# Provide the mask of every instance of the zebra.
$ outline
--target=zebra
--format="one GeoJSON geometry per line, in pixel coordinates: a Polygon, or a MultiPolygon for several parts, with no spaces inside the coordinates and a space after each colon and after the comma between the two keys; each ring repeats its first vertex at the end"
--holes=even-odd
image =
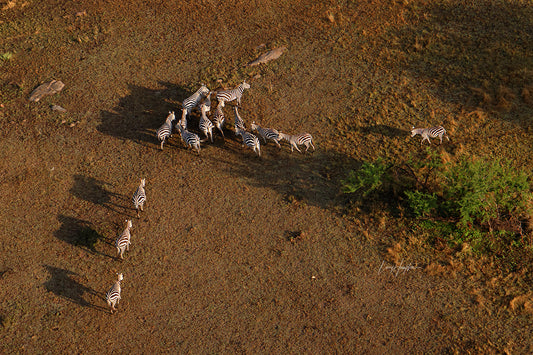
{"type": "Polygon", "coordinates": [[[419,133],[422,137],[421,145],[422,145],[424,140],[427,140],[430,145],[431,143],[429,138],[437,138],[437,136],[440,140],[441,145],[442,143],[442,136],[446,137],[448,141],[450,140],[446,133],[446,131],[442,126],[438,126],[427,128],[415,128],[413,125],[411,132],[411,137],[413,137],[419,133]]]}
{"type": "Polygon", "coordinates": [[[182,111],[182,117],[178,123],[179,125],[185,129],[187,129],[187,109],[183,108],[182,111]]]}
{"type": "Polygon", "coordinates": [[[211,106],[211,101],[210,97],[212,93],[210,90],[206,97],[204,101],[200,107],[201,110],[201,106],[204,105],[206,108],[206,112],[210,112],[211,106]]]}
{"type": "Polygon", "coordinates": [[[236,132],[239,130],[243,131],[247,131],[246,130],[244,123],[244,122],[238,112],[238,110],[237,106],[234,106],[235,116],[235,134],[238,135],[240,134],[236,132]]]}
{"type": "Polygon", "coordinates": [[[237,99],[237,105],[240,105],[241,98],[244,90],[250,88],[250,85],[244,81],[242,81],[244,82],[234,89],[221,91],[217,92],[216,97],[216,99],[220,102],[229,102],[234,100],[237,99]]]}
{"type": "Polygon", "coordinates": [[[109,290],[106,294],[106,300],[109,307],[110,305],[110,309],[111,315],[114,311],[118,311],[115,307],[119,302],[121,298],[121,286],[120,284],[123,279],[123,275],[121,272],[120,274],[116,274],[118,275],[118,279],[109,290]]]}
{"type": "Polygon", "coordinates": [[[139,210],[143,211],[143,206],[145,202],[146,198],[145,189],[144,191],[145,183],[145,178],[140,179],[140,184],[133,196],[132,200],[136,210],[137,210],[137,215],[138,219],[140,217],[139,210]]]}
{"type": "Polygon", "coordinates": [[[286,140],[290,143],[291,147],[291,152],[293,152],[294,148],[299,152],[302,153],[298,147],[298,145],[303,145],[307,146],[305,152],[307,152],[310,145],[315,151],[315,148],[312,141],[313,139],[310,133],[303,133],[295,135],[290,135],[280,132],[279,131],[279,135],[281,139],[285,139],[286,140]]]}
{"type": "Polygon", "coordinates": [[[260,151],[260,142],[258,138],[254,135],[237,127],[236,130],[236,134],[241,136],[243,139],[243,146],[245,145],[251,148],[254,152],[258,154],[258,156],[261,156],[260,151]]]}
{"type": "Polygon", "coordinates": [[[265,128],[261,127],[253,122],[252,122],[251,126],[251,130],[253,131],[257,131],[259,134],[263,139],[266,145],[266,139],[269,139],[274,141],[279,148],[281,148],[279,141],[281,138],[278,131],[275,129],[269,128],[265,128]]]}
{"type": "Polygon", "coordinates": [[[126,223],[126,227],[125,229],[122,233],[117,239],[115,245],[117,249],[117,253],[121,259],[123,259],[123,255],[126,249],[127,250],[129,251],[130,239],[131,237],[130,230],[132,227],[132,221],[127,219],[126,223]]]}
{"type": "Polygon", "coordinates": [[[199,127],[201,131],[205,134],[208,139],[209,137],[212,143],[213,141],[213,135],[212,131],[214,126],[213,125],[213,124],[208,118],[206,114],[207,110],[207,106],[203,103],[201,106],[201,117],[199,123],[199,127]]]}
{"type": "Polygon", "coordinates": [[[224,138],[225,138],[223,130],[223,128],[225,121],[225,116],[222,108],[224,107],[224,103],[222,100],[217,106],[214,116],[214,121],[215,125],[221,133],[223,137],[224,138]]]}
{"type": "Polygon", "coordinates": [[[197,153],[200,154],[200,139],[198,135],[194,133],[187,130],[180,125],[177,126],[180,131],[182,141],[190,148],[196,149],[197,153]]]}
{"type": "Polygon", "coordinates": [[[159,140],[161,143],[161,150],[163,150],[163,146],[165,142],[166,139],[170,136],[172,136],[172,123],[175,119],[175,115],[173,111],[171,113],[169,110],[169,114],[167,117],[165,122],[157,131],[157,136],[159,140]]]}
{"type": "Polygon", "coordinates": [[[205,96],[211,91],[204,85],[202,85],[194,94],[187,98],[182,102],[182,108],[187,110],[187,114],[190,114],[193,108],[197,106],[201,100],[203,96],[205,96]]]}

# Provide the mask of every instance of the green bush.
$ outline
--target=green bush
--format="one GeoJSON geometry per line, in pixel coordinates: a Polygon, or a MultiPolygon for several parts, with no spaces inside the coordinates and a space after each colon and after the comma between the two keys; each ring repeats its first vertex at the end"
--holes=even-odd
{"type": "Polygon", "coordinates": [[[364,198],[365,197],[372,192],[380,189],[383,185],[385,181],[389,179],[387,172],[390,166],[379,157],[376,161],[371,163],[367,162],[363,163],[361,167],[358,171],[351,171],[346,179],[342,181],[343,187],[342,189],[344,193],[354,193],[360,190],[362,190],[364,198]]]}
{"type": "Polygon", "coordinates": [[[518,217],[527,212],[531,194],[527,174],[516,169],[500,161],[488,162],[482,159],[477,160],[462,158],[459,162],[443,173],[444,180],[443,185],[443,196],[445,201],[444,210],[452,216],[459,218],[461,226],[496,222],[503,216],[513,216],[518,217]]]}
{"type": "Polygon", "coordinates": [[[438,206],[438,196],[434,193],[429,194],[418,191],[405,191],[407,198],[408,204],[412,211],[415,216],[420,217],[425,217],[434,214],[438,206]]]}

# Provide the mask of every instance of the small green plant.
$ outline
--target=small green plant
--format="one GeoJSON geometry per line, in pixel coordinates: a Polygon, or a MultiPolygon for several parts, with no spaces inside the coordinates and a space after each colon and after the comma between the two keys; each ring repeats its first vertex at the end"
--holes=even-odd
{"type": "Polygon", "coordinates": [[[405,191],[407,198],[408,204],[411,209],[413,213],[416,217],[426,217],[434,214],[438,206],[438,196],[434,193],[424,193],[416,190],[414,191],[405,191]]]}
{"type": "Polygon", "coordinates": [[[346,179],[342,181],[343,186],[341,190],[345,193],[354,193],[360,190],[363,190],[363,196],[365,197],[372,192],[378,190],[383,184],[386,179],[388,179],[387,171],[390,167],[390,165],[384,162],[382,158],[379,158],[373,163],[365,162],[358,171],[351,171],[346,179]]]}
{"type": "Polygon", "coordinates": [[[8,61],[12,59],[13,55],[11,52],[7,52],[0,54],[0,59],[3,61],[8,61]]]}

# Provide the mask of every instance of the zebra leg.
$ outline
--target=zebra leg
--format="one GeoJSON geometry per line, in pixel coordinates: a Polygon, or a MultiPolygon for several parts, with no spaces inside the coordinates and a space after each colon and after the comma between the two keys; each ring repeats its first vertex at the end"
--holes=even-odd
{"type": "Polygon", "coordinates": [[[310,144],[313,149],[313,151],[315,151],[315,147],[312,142],[311,140],[310,143],[310,144]]]}
{"type": "Polygon", "coordinates": [[[294,147],[298,152],[303,153],[301,151],[296,144],[294,144],[294,147]]]}
{"type": "Polygon", "coordinates": [[[273,139],[274,141],[277,145],[280,150],[281,148],[281,146],[278,140],[273,139]]]}
{"type": "Polygon", "coordinates": [[[161,141],[161,144],[160,149],[163,150],[163,147],[164,141],[165,140],[161,141]]]}

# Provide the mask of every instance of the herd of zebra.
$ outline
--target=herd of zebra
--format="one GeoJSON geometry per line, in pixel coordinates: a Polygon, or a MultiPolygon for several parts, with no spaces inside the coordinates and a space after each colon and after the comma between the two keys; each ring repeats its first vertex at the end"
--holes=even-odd
{"type": "MultiPolygon", "coordinates": [[[[234,123],[235,135],[241,136],[243,145],[250,147],[259,157],[261,153],[260,140],[251,132],[255,131],[262,137],[265,144],[267,140],[273,140],[280,149],[280,140],[287,140],[291,147],[291,153],[295,149],[300,152],[299,145],[304,145],[306,148],[306,153],[310,146],[315,150],[311,134],[307,133],[302,133],[295,135],[289,135],[272,128],[264,128],[252,122],[250,131],[247,131],[244,121],[241,117],[238,110],[244,90],[250,88],[249,84],[244,81],[234,89],[215,92],[218,103],[213,118],[213,123],[209,118],[207,114],[211,109],[211,96],[213,93],[204,84],[193,94],[182,102],[182,116],[176,127],[180,134],[182,140],[186,146],[195,150],[199,154],[201,141],[199,136],[195,133],[188,130],[187,118],[191,113],[194,108],[198,107],[201,112],[198,126],[200,131],[206,136],[205,140],[209,140],[213,143],[213,130],[215,126],[220,132],[223,138],[225,138],[224,132],[225,116],[224,111],[225,103],[236,100],[237,104],[234,108],[235,119],[234,123]]],[[[175,114],[171,110],[162,126],[156,132],[158,138],[161,143],[160,147],[163,151],[163,147],[168,137],[172,136],[173,130],[173,122],[175,119],[175,114]]]]}
{"type": "MultiPolygon", "coordinates": [[[[235,135],[240,135],[244,145],[249,147],[260,157],[260,143],[258,138],[246,129],[244,122],[238,112],[242,95],[245,89],[249,89],[250,85],[244,81],[236,89],[220,91],[215,94],[218,104],[213,118],[214,126],[207,114],[211,108],[211,91],[204,85],[182,103],[182,117],[177,126],[182,140],[188,147],[196,150],[199,155],[201,141],[198,135],[188,130],[187,125],[187,117],[196,106],[202,111],[199,123],[199,130],[213,143],[213,128],[216,127],[225,139],[224,130],[225,116],[223,110],[226,102],[236,100],[238,105],[234,106],[235,119],[234,123],[235,135]]],[[[315,150],[312,137],[309,133],[303,133],[296,135],[289,135],[272,128],[264,128],[252,122],[250,131],[256,131],[266,143],[267,139],[274,141],[280,149],[280,140],[287,140],[291,147],[291,152],[295,149],[300,152],[299,145],[305,145],[306,151],[311,147],[315,150]]],[[[430,145],[430,138],[439,138],[441,143],[444,136],[449,139],[442,125],[428,128],[411,128],[411,138],[420,133],[422,137],[421,145],[426,139],[430,145]]],[[[132,220],[126,220],[126,227],[116,240],[115,244],[118,256],[122,259],[125,251],[129,250],[132,224],[132,220]]],[[[121,298],[121,282],[123,278],[123,274],[119,272],[117,280],[106,294],[106,300],[112,314],[115,310],[121,298]]],[[[171,136],[173,131],[174,112],[169,112],[165,122],[157,131],[157,137],[161,143],[160,147],[163,151],[163,146],[167,138],[171,136]]],[[[143,178],[133,196],[133,203],[139,217],[146,199],[145,186],[145,179],[143,178]]]]}

